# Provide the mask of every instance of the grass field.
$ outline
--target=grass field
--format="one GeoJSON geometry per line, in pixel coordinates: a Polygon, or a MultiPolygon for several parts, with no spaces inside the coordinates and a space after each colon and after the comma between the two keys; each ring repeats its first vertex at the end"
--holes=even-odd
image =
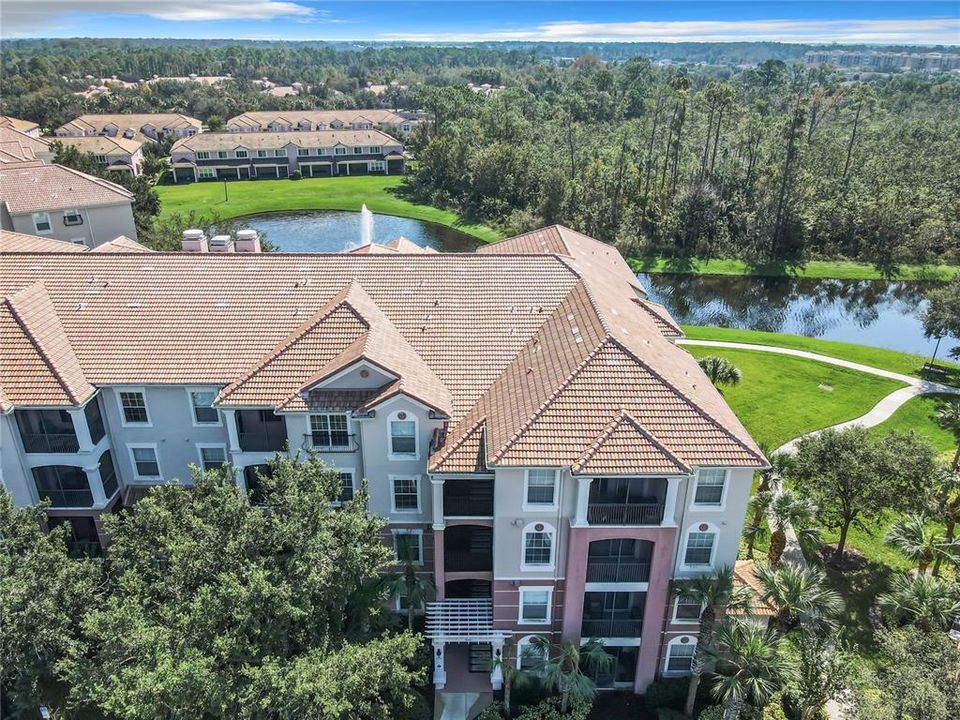
{"type": "Polygon", "coordinates": [[[448,226],[487,242],[499,240],[502,236],[495,230],[484,225],[467,223],[454,212],[409,202],[396,192],[403,180],[402,176],[364,176],[358,177],[317,178],[271,180],[208,182],[173,185],[158,185],[156,189],[162,202],[162,217],[177,213],[186,214],[195,209],[200,215],[216,213],[221,219],[226,219],[267,212],[302,210],[336,210],[359,211],[364,203],[372,212],[418,219],[448,226]]]}
{"type": "Polygon", "coordinates": [[[635,272],[768,277],[792,277],[818,279],[862,280],[881,279],[926,280],[947,280],[960,273],[960,266],[934,265],[902,265],[887,269],[878,268],[872,264],[848,261],[824,261],[814,260],[799,264],[769,264],[755,265],[739,260],[714,259],[708,260],[668,258],[659,256],[627,258],[635,272]]]}
{"type": "Polygon", "coordinates": [[[940,426],[937,420],[937,410],[946,401],[953,399],[960,399],[956,396],[944,395],[925,395],[911,399],[895,412],[888,420],[871,430],[880,433],[892,430],[915,430],[930,440],[939,453],[949,456],[955,451],[957,442],[952,433],[940,426]]]}

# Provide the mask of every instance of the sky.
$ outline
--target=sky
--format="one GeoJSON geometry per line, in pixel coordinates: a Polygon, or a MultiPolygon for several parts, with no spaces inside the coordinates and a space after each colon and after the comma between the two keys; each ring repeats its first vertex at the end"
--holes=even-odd
{"type": "Polygon", "coordinates": [[[314,0],[193,0],[166,2],[154,0],[0,0],[0,37],[124,37],[319,40],[404,40],[426,42],[464,42],[489,40],[722,42],[763,40],[787,42],[946,45],[960,45],[960,0],[940,1],[909,0],[858,2],[814,0],[771,2],[700,1],[610,2],[597,0],[485,2],[339,0],[333,3],[314,0]]]}

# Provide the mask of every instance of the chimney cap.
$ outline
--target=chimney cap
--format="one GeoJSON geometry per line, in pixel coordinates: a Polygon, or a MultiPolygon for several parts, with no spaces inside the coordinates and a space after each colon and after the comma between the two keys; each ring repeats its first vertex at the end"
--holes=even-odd
{"type": "Polygon", "coordinates": [[[188,229],[183,231],[183,239],[200,239],[204,237],[204,232],[200,229],[188,229]]]}

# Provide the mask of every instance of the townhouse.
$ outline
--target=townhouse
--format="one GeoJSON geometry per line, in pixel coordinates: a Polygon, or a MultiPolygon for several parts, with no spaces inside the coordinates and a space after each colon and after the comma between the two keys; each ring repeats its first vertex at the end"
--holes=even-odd
{"type": "Polygon", "coordinates": [[[124,188],[114,183],[63,166],[35,161],[4,164],[0,164],[0,228],[77,243],[92,248],[122,235],[136,240],[137,233],[132,210],[133,195],[124,188]]]}
{"type": "Polygon", "coordinates": [[[54,130],[56,136],[63,137],[105,136],[132,139],[139,137],[157,141],[170,137],[180,138],[195,135],[202,131],[202,123],[198,120],[179,113],[151,113],[147,114],[84,114],[54,130]]]}
{"type": "Polygon", "coordinates": [[[10,116],[0,115],[0,128],[12,128],[34,138],[39,137],[41,133],[41,127],[35,122],[12,117],[10,116]]]}
{"type": "Polygon", "coordinates": [[[74,137],[68,136],[55,138],[64,145],[75,147],[79,152],[93,155],[96,162],[112,172],[125,173],[131,174],[135,177],[141,175],[144,157],[143,152],[143,147],[146,141],[136,136],[132,138],[99,135],[74,137]]]}
{"type": "Polygon", "coordinates": [[[54,153],[47,140],[37,135],[31,135],[17,129],[11,125],[0,125],[0,164],[7,164],[25,162],[36,160],[44,160],[48,161],[53,159],[54,153]]]}
{"type": "Polygon", "coordinates": [[[342,131],[274,132],[238,135],[234,133],[205,133],[178,141],[171,147],[171,168],[174,182],[213,180],[268,178],[285,178],[298,171],[305,177],[324,177],[341,175],[402,174],[406,164],[401,141],[377,130],[340,130],[342,131]]]}
{"type": "Polygon", "coordinates": [[[369,130],[376,129],[391,132],[410,132],[417,122],[415,115],[380,109],[363,109],[359,110],[307,110],[285,111],[254,111],[241,114],[230,119],[227,124],[227,131],[241,133],[300,131],[303,132],[350,129],[355,130],[369,130]]]}
{"type": "Polygon", "coordinates": [[[97,543],[100,515],[136,501],[151,485],[189,478],[189,466],[233,466],[239,488],[254,492],[272,454],[314,452],[338,470],[346,499],[367,479],[370,510],[389,521],[386,543],[406,547],[435,582],[439,596],[425,608],[439,703],[451,692],[502,686],[502,669],[490,659],[521,664],[534,636],[576,642],[599,637],[616,659],[612,670],[595,676],[600,687],[643,690],[655,677],[688,672],[696,643],[700,607],[674,595],[673,582],[735,563],[753,473],[767,464],[759,449],[690,355],[673,343],[681,332],[662,306],[652,303],[615,248],[557,225],[463,254],[408,252],[319,254],[228,252],[256,249],[255,237],[205,239],[199,231],[186,233],[184,248],[222,252],[77,253],[4,251],[0,261],[0,408],[0,478],[19,505],[50,500],[52,523],[69,523],[77,543],[97,543]]]}

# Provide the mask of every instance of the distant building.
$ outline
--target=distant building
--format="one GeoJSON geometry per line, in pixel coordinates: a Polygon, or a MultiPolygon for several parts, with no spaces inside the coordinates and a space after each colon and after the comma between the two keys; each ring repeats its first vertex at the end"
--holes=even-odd
{"type": "Polygon", "coordinates": [[[239,134],[233,133],[204,133],[177,141],[171,149],[171,166],[175,182],[210,180],[270,178],[284,178],[298,170],[304,177],[321,177],[343,175],[398,174],[403,172],[405,164],[402,142],[378,130],[343,131],[278,132],[239,134]]]}
{"type": "Polygon", "coordinates": [[[495,94],[504,90],[506,86],[502,85],[495,86],[488,83],[484,83],[479,85],[469,82],[467,84],[467,88],[476,93],[488,96],[495,94]]]}
{"type": "Polygon", "coordinates": [[[120,137],[98,136],[86,137],[60,137],[55,139],[64,145],[75,147],[79,152],[92,154],[96,162],[112,172],[130,173],[135,177],[140,175],[142,171],[144,140],[135,138],[131,139],[120,137]]]}
{"type": "Polygon", "coordinates": [[[0,115],[0,128],[12,128],[31,137],[39,137],[41,133],[41,129],[39,125],[31,121],[19,119],[13,117],[0,115]]]}
{"type": "Polygon", "coordinates": [[[201,121],[179,113],[154,113],[152,114],[90,114],[82,115],[56,129],[55,134],[59,137],[105,136],[132,139],[140,137],[152,140],[161,140],[167,137],[187,137],[201,132],[202,126],[201,121]]]}
{"type": "Polygon", "coordinates": [[[377,96],[381,96],[390,90],[395,90],[404,91],[408,90],[408,86],[401,84],[396,81],[392,81],[388,84],[376,84],[368,83],[365,89],[377,96]]]}
{"type": "Polygon", "coordinates": [[[119,185],[66,167],[35,162],[0,165],[0,228],[95,247],[121,235],[136,239],[137,234],[132,211],[132,194],[119,185]]]}
{"type": "Polygon", "coordinates": [[[45,139],[27,134],[16,129],[12,126],[6,126],[0,125],[0,164],[5,164],[25,162],[36,160],[52,160],[53,152],[45,139]]]}
{"type": "Polygon", "coordinates": [[[302,131],[322,131],[347,129],[358,130],[374,130],[409,132],[416,123],[416,118],[388,110],[378,109],[364,109],[362,110],[311,110],[289,111],[255,111],[241,114],[230,119],[227,124],[227,131],[238,133],[302,131]]]}
{"type": "Polygon", "coordinates": [[[229,74],[218,76],[203,76],[193,73],[186,76],[164,76],[154,75],[145,81],[148,85],[163,82],[195,83],[206,86],[210,86],[231,80],[233,76],[229,74]]]}
{"type": "Polygon", "coordinates": [[[830,65],[840,68],[855,68],[880,72],[917,71],[940,72],[960,68],[960,54],[935,52],[921,53],[894,52],[890,51],[828,49],[824,48],[807,52],[803,59],[806,65],[830,65]]]}

